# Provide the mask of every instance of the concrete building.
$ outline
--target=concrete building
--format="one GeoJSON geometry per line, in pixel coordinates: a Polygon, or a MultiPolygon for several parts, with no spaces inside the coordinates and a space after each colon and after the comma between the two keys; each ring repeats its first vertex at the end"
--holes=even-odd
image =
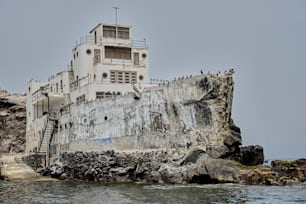
{"type": "MultiPolygon", "coordinates": [[[[127,26],[110,24],[99,24],[91,30],[87,36],[83,37],[77,45],[72,50],[73,57],[67,70],[61,72],[49,78],[48,82],[40,82],[32,80],[28,82],[27,103],[27,123],[29,140],[32,140],[33,133],[29,133],[34,130],[37,130],[42,118],[49,113],[59,113],[60,110],[74,103],[79,104],[88,101],[110,97],[114,95],[123,95],[134,92],[147,86],[149,82],[148,69],[148,49],[145,41],[138,41],[132,40],[131,26],[127,26]]],[[[27,151],[36,145],[30,145],[29,141],[27,151]]]]}
{"type": "Polygon", "coordinates": [[[187,77],[155,86],[149,85],[148,66],[148,49],[145,41],[132,41],[131,26],[104,24],[99,24],[89,32],[89,36],[84,37],[73,50],[73,56],[68,69],[53,76],[46,82],[29,81],[28,85],[27,100],[27,138],[26,149],[28,153],[34,152],[56,155],[65,151],[101,151],[105,150],[128,151],[160,149],[180,149],[184,151],[189,148],[198,147],[206,149],[213,146],[222,146],[225,137],[230,134],[229,130],[233,92],[233,83],[232,72],[227,72],[223,74],[203,74],[192,77],[187,77]]]}

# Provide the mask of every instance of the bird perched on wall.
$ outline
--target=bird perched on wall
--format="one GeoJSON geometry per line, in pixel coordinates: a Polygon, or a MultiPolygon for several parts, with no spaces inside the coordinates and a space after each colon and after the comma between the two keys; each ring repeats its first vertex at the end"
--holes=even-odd
{"type": "Polygon", "coordinates": [[[201,69],[200,71],[201,75],[203,75],[203,71],[201,69]]]}

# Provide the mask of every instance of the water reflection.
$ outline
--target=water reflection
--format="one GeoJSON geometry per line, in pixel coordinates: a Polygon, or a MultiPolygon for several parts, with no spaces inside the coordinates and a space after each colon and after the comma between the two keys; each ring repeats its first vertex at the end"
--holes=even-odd
{"type": "Polygon", "coordinates": [[[229,184],[219,185],[154,185],[132,184],[110,184],[87,182],[58,181],[34,182],[29,181],[11,182],[0,182],[0,203],[88,203],[150,203],[154,204],[165,203],[214,203],[218,204],[227,203],[294,203],[298,202],[302,203],[306,203],[306,186],[284,187],[248,186],[233,185],[229,184]]]}

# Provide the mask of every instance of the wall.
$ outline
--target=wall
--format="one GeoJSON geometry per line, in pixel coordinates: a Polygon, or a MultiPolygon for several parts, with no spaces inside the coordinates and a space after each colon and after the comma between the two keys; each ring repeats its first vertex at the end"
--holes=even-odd
{"type": "Polygon", "coordinates": [[[227,73],[222,75],[202,75],[173,81],[169,83],[155,87],[147,88],[138,96],[133,95],[121,96],[114,98],[107,98],[99,100],[87,102],[79,105],[74,104],[70,106],[70,111],[63,114],[59,122],[60,127],[58,141],[66,150],[73,151],[99,151],[109,149],[113,149],[119,151],[136,150],[157,149],[168,149],[179,148],[184,149],[199,146],[203,148],[216,145],[222,145],[225,137],[230,134],[229,125],[231,113],[233,90],[233,81],[232,74],[227,73]]]}

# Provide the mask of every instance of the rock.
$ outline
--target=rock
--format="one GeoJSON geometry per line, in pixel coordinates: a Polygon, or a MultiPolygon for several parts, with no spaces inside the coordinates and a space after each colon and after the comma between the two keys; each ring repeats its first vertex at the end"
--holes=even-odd
{"type": "Polygon", "coordinates": [[[173,184],[182,184],[184,179],[184,177],[183,173],[186,172],[186,167],[184,166],[176,166],[173,164],[162,164],[158,172],[159,172],[160,175],[163,182],[173,184]]]}
{"type": "Polygon", "coordinates": [[[192,149],[194,150],[190,150],[181,161],[178,162],[180,166],[181,165],[185,165],[189,163],[196,163],[196,162],[200,156],[204,155],[205,154],[207,158],[208,156],[205,152],[204,150],[200,149],[192,149]]]}
{"type": "Polygon", "coordinates": [[[209,179],[208,182],[204,180],[204,183],[235,183],[239,182],[239,173],[237,167],[237,162],[232,161],[230,160],[220,159],[200,158],[197,163],[198,171],[199,175],[196,175],[200,178],[204,176],[205,179],[209,179]]]}
{"type": "Polygon", "coordinates": [[[274,160],[271,162],[272,170],[276,172],[281,176],[292,178],[296,178],[301,182],[305,182],[306,180],[306,159],[299,159],[297,160],[283,160],[285,161],[279,160],[274,160]]]}
{"type": "Polygon", "coordinates": [[[58,166],[59,165],[55,165],[53,166],[52,166],[50,170],[51,170],[51,173],[50,173],[52,177],[56,177],[56,178],[60,176],[63,172],[63,171],[62,167],[58,166]]]}
{"type": "Polygon", "coordinates": [[[124,167],[112,168],[110,169],[109,172],[116,175],[121,176],[128,174],[129,171],[134,169],[134,167],[130,166],[126,166],[128,167],[124,167]]]}
{"type": "Polygon", "coordinates": [[[253,166],[243,165],[231,160],[218,158],[210,158],[207,153],[200,149],[193,149],[180,160],[172,161],[172,153],[160,151],[130,153],[106,152],[86,152],[64,153],[60,155],[60,161],[56,161],[49,167],[43,168],[44,158],[40,155],[30,155],[24,159],[30,166],[34,166],[41,174],[62,179],[73,179],[99,181],[122,182],[166,183],[174,184],[197,183],[201,184],[220,183],[239,183],[243,184],[288,185],[293,185],[297,183],[302,182],[305,177],[305,159],[288,162],[272,161],[273,167],[259,165],[253,166]]]}
{"type": "Polygon", "coordinates": [[[25,142],[26,122],[25,95],[15,94],[10,94],[5,90],[0,88],[0,153],[16,153],[23,152],[25,148],[25,142]]]}
{"type": "Polygon", "coordinates": [[[231,134],[225,137],[224,142],[225,145],[229,147],[237,147],[242,144],[241,133],[240,128],[234,124],[234,123],[233,119],[230,120],[230,124],[229,126],[230,132],[231,134]]]}
{"type": "Polygon", "coordinates": [[[207,152],[210,157],[213,158],[228,158],[228,156],[227,156],[229,152],[229,150],[227,146],[223,145],[219,145],[217,146],[210,146],[207,148],[207,152]]]}
{"type": "Polygon", "coordinates": [[[245,165],[256,165],[263,164],[264,158],[264,154],[263,149],[261,146],[257,145],[253,146],[252,144],[252,146],[240,147],[240,163],[244,164],[245,165]]]}

